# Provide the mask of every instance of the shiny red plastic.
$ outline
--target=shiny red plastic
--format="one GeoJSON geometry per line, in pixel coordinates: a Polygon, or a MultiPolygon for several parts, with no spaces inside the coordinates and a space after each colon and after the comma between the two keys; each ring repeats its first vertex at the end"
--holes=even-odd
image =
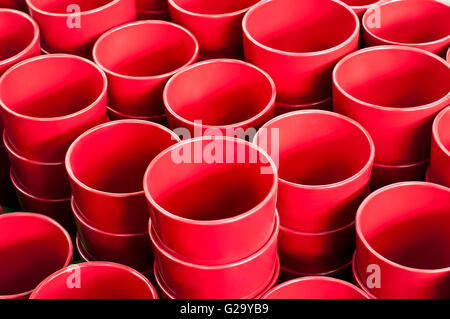
{"type": "Polygon", "coordinates": [[[167,11],[168,7],[167,0],[136,0],[136,6],[138,10],[151,11],[167,11]]]}
{"type": "Polygon", "coordinates": [[[430,161],[427,159],[419,162],[406,165],[385,165],[374,163],[370,183],[370,187],[372,190],[376,190],[382,187],[392,184],[405,181],[425,181],[426,171],[430,161]]]}
{"type": "Polygon", "coordinates": [[[348,278],[351,278],[351,261],[343,265],[338,268],[331,271],[319,273],[302,273],[293,271],[284,267],[281,267],[279,279],[280,282],[288,281],[294,279],[302,277],[313,276],[322,276],[331,277],[344,280],[348,280],[348,278]]]}
{"type": "MultiPolygon", "coordinates": [[[[367,10],[374,6],[379,6],[382,2],[387,0],[342,0],[345,4],[349,5],[352,10],[357,14],[359,18],[363,18],[362,17],[367,10]]],[[[374,11],[370,11],[368,12],[372,12],[374,11]]]]}
{"type": "Polygon", "coordinates": [[[0,0],[0,8],[8,8],[25,11],[27,10],[27,6],[26,5],[25,0],[0,0]]]}
{"type": "Polygon", "coordinates": [[[137,20],[156,20],[171,21],[169,12],[167,11],[150,11],[138,10],[137,13],[137,20]]]}
{"type": "Polygon", "coordinates": [[[124,114],[112,109],[112,108],[108,107],[107,110],[108,115],[111,121],[136,119],[148,121],[152,122],[166,126],[168,125],[166,115],[164,114],[158,116],[146,117],[135,116],[124,114]]]}
{"type": "Polygon", "coordinates": [[[371,299],[378,299],[376,296],[371,293],[370,292],[363,282],[359,277],[359,275],[357,269],[356,261],[357,261],[356,255],[355,253],[352,260],[352,264],[351,266],[353,278],[353,283],[363,290],[369,297],[371,299]]]}
{"type": "Polygon", "coordinates": [[[300,104],[289,104],[278,102],[276,103],[275,110],[275,114],[276,116],[295,111],[309,109],[315,109],[326,110],[331,111],[332,107],[332,96],[321,101],[316,102],[312,103],[300,104]]]}
{"type": "Polygon", "coordinates": [[[429,173],[429,177],[430,181],[450,187],[450,105],[438,115],[435,120],[433,126],[430,164],[429,173]]]}

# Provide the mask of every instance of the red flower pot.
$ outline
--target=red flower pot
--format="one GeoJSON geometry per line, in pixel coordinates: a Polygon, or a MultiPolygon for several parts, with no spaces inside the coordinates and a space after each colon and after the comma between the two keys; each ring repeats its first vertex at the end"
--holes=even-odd
{"type": "MultiPolygon", "coordinates": [[[[387,0],[342,0],[345,4],[349,5],[352,10],[361,18],[367,10],[374,6],[378,6],[381,3],[387,0]]],[[[374,11],[370,11],[368,12],[372,12],[374,11]]]]}
{"type": "Polygon", "coordinates": [[[367,129],[374,140],[376,151],[375,163],[389,165],[402,165],[415,163],[429,158],[431,135],[431,128],[434,116],[442,109],[450,103],[450,65],[438,57],[426,51],[414,48],[398,46],[379,46],[361,50],[346,56],[337,64],[333,74],[333,98],[334,110],[354,119],[367,129]]]}
{"type": "Polygon", "coordinates": [[[221,265],[235,262],[245,258],[261,249],[273,235],[276,214],[275,209],[277,182],[276,167],[265,152],[253,145],[242,140],[226,137],[204,137],[182,142],[167,149],[158,155],[150,164],[144,176],[144,191],[150,207],[152,225],[158,238],[167,250],[192,263],[208,265],[221,265]],[[215,148],[215,155],[210,158],[211,152],[215,148]]]}
{"type": "Polygon", "coordinates": [[[148,121],[167,126],[167,119],[165,114],[164,114],[157,116],[145,117],[135,116],[124,114],[112,109],[112,108],[108,107],[107,110],[108,115],[111,121],[122,120],[128,120],[135,119],[148,121]]]}
{"type": "Polygon", "coordinates": [[[97,228],[108,232],[119,233],[141,233],[146,232],[149,217],[147,204],[143,190],[142,181],[145,171],[151,160],[163,150],[179,141],[178,137],[168,129],[158,124],[146,121],[136,120],[123,120],[106,123],[96,127],[84,133],[72,144],[67,153],[66,166],[75,200],[79,208],[89,223],[97,228]]]}
{"type": "Polygon", "coordinates": [[[365,14],[362,20],[362,24],[364,29],[364,41],[367,46],[381,45],[386,44],[404,45],[426,50],[444,57],[447,48],[450,44],[450,6],[446,1],[426,0],[402,0],[400,1],[386,1],[378,6],[376,11],[370,11],[365,14]]]}
{"type": "Polygon", "coordinates": [[[157,20],[170,21],[170,15],[168,11],[153,11],[137,10],[137,20],[157,20]]]}
{"type": "Polygon", "coordinates": [[[187,128],[193,137],[197,131],[204,135],[213,135],[217,134],[225,136],[241,136],[246,134],[248,129],[256,129],[273,117],[276,94],[275,84],[267,73],[248,63],[236,60],[218,59],[201,62],[187,68],[173,76],[167,83],[163,96],[170,129],[187,128]]]}
{"type": "Polygon", "coordinates": [[[300,104],[289,104],[277,102],[275,108],[275,114],[276,116],[291,112],[300,110],[313,109],[327,110],[331,111],[332,107],[332,96],[321,101],[312,103],[300,104]]]}
{"type": "Polygon", "coordinates": [[[370,299],[378,299],[377,297],[368,291],[368,288],[366,288],[365,284],[359,277],[359,276],[356,263],[357,261],[356,254],[354,254],[352,261],[352,265],[353,281],[355,285],[356,285],[368,295],[370,299]]]}
{"type": "Polygon", "coordinates": [[[279,182],[277,206],[283,226],[296,230],[307,231],[321,231],[335,229],[348,224],[353,221],[357,208],[366,195],[375,153],[375,149],[371,138],[364,128],[353,120],[332,112],[316,110],[307,110],[288,113],[277,117],[263,125],[255,137],[254,142],[268,152],[277,163],[279,167],[279,182]]]}
{"type": "Polygon", "coordinates": [[[429,180],[432,182],[444,185],[450,188],[450,105],[438,115],[434,121],[432,134],[431,155],[429,174],[429,180]]]}
{"type": "Polygon", "coordinates": [[[93,44],[97,38],[107,30],[135,19],[136,15],[136,0],[103,0],[99,1],[85,0],[78,0],[77,3],[63,2],[56,0],[26,0],[30,12],[33,17],[39,24],[41,31],[42,40],[45,44],[48,51],[53,52],[60,52],[76,54],[86,57],[90,57],[93,44]]]}
{"type": "Polygon", "coordinates": [[[356,253],[359,278],[364,282],[371,293],[379,298],[450,298],[449,284],[450,274],[450,234],[448,230],[450,226],[450,189],[439,185],[420,182],[408,182],[390,185],[373,193],[361,204],[356,217],[357,249],[356,253]]]}
{"type": "Polygon", "coordinates": [[[59,269],[68,266],[72,260],[72,245],[71,240],[67,232],[58,224],[54,220],[42,215],[31,213],[9,213],[0,216],[0,299],[23,299],[28,298],[34,288],[46,277],[59,269]]]}
{"type": "Polygon", "coordinates": [[[357,49],[359,38],[359,20],[356,14],[346,5],[338,1],[318,0],[295,1],[291,0],[275,0],[261,2],[249,10],[243,20],[244,42],[245,59],[268,72],[276,84],[279,102],[290,104],[300,104],[315,103],[331,96],[331,73],[336,62],[349,53],[357,49]]]}
{"type": "Polygon", "coordinates": [[[158,116],[164,113],[164,106],[162,96],[163,89],[168,79],[183,68],[197,60],[198,54],[198,43],[192,34],[182,27],[169,22],[152,20],[135,22],[118,27],[103,34],[94,45],[93,54],[94,61],[104,70],[108,77],[109,97],[108,103],[111,108],[125,114],[148,117],[153,116],[158,116]]]}
{"type": "Polygon", "coordinates": [[[106,262],[89,262],[71,266],[54,273],[43,281],[33,292],[30,299],[159,299],[156,291],[150,282],[141,274],[129,267],[118,264],[106,262]],[[73,283],[73,287],[68,285],[73,283]]]}
{"type": "Polygon", "coordinates": [[[9,140],[14,146],[18,153],[29,159],[44,162],[57,162],[63,160],[68,147],[78,135],[90,128],[105,121],[106,113],[106,102],[107,80],[102,71],[93,63],[80,57],[69,55],[44,55],[23,61],[8,70],[0,79],[0,100],[2,117],[9,140]],[[38,81],[30,81],[38,74],[42,74],[38,81]]]}

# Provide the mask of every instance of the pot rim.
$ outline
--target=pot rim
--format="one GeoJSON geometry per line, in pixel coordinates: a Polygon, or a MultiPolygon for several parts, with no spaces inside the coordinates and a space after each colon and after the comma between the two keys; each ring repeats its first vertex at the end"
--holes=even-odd
{"type": "Polygon", "coordinates": [[[254,4],[247,7],[246,8],[235,11],[224,13],[211,14],[199,13],[187,10],[176,3],[175,0],[168,0],[169,5],[173,6],[172,7],[186,15],[197,17],[208,18],[212,19],[215,18],[215,19],[220,18],[233,17],[238,16],[245,13],[247,11],[254,6],[257,5],[260,0],[256,1],[254,4]]]}
{"type": "MultiPolygon", "coordinates": [[[[433,123],[432,130],[433,137],[439,148],[444,152],[446,156],[450,158],[450,149],[447,148],[443,143],[440,136],[438,131],[440,123],[442,119],[445,115],[450,114],[450,106],[449,106],[445,108],[438,114],[433,123]]],[[[450,48],[449,51],[450,53],[450,48]]]]}
{"type": "MultiPolygon", "coordinates": [[[[56,13],[44,10],[37,7],[33,4],[33,0],[25,0],[26,3],[30,10],[35,11],[43,15],[49,16],[60,17],[68,17],[74,14],[72,13],[56,13]]],[[[87,15],[97,13],[114,6],[124,0],[110,0],[109,2],[99,7],[84,11],[82,11],[78,14],[84,15],[87,15]]]]}

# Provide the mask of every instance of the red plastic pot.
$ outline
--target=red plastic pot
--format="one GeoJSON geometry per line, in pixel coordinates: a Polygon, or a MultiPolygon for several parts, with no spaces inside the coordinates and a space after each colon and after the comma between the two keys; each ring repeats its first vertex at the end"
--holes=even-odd
{"type": "Polygon", "coordinates": [[[357,269],[356,260],[357,262],[356,254],[354,254],[352,261],[352,265],[351,265],[353,277],[353,283],[363,290],[369,297],[371,299],[379,299],[369,291],[368,290],[363,282],[359,277],[359,275],[357,269]]]}
{"type": "Polygon", "coordinates": [[[85,132],[72,144],[67,153],[66,160],[66,168],[69,176],[74,198],[78,206],[89,223],[97,228],[108,232],[119,233],[142,233],[147,231],[149,214],[142,184],[143,176],[151,160],[163,150],[179,141],[178,136],[166,128],[158,124],[146,121],[136,120],[124,120],[105,123],[85,132]]]}
{"type": "Polygon", "coordinates": [[[247,10],[261,0],[235,0],[221,1],[199,0],[168,0],[170,16],[173,21],[185,27],[191,31],[199,41],[200,47],[200,55],[204,58],[208,59],[217,58],[240,58],[243,56],[242,37],[242,20],[247,10]]]}
{"type": "Polygon", "coordinates": [[[431,155],[429,174],[430,181],[450,187],[450,115],[450,105],[438,115],[434,121],[432,134],[431,155]]]}
{"type": "Polygon", "coordinates": [[[0,268],[0,299],[23,299],[28,298],[34,288],[45,278],[49,275],[58,270],[69,265],[72,260],[72,245],[71,240],[67,232],[58,224],[54,220],[42,215],[31,213],[8,213],[0,216],[0,268]]]}
{"type": "Polygon", "coordinates": [[[364,128],[354,121],[344,116],[332,112],[317,110],[307,110],[288,113],[277,117],[263,125],[254,138],[254,143],[265,149],[277,163],[279,170],[279,182],[277,206],[283,226],[296,230],[305,231],[319,231],[330,230],[344,226],[353,221],[358,207],[367,194],[370,176],[375,154],[375,149],[371,138],[364,128]]]}
{"type": "Polygon", "coordinates": [[[46,278],[33,292],[30,299],[159,299],[155,289],[149,281],[141,274],[132,268],[118,264],[106,262],[88,262],[70,266],[59,271],[46,278]],[[75,285],[72,288],[68,283],[75,285]]]}
{"type": "Polygon", "coordinates": [[[277,174],[275,165],[264,151],[245,141],[228,137],[205,137],[185,141],[164,150],[151,162],[144,176],[144,190],[150,209],[152,225],[159,239],[168,250],[193,263],[209,265],[221,265],[235,262],[259,251],[273,235],[277,186],[277,174]]]}
{"type": "Polygon", "coordinates": [[[0,0],[0,8],[8,8],[20,10],[25,11],[27,10],[27,6],[26,5],[25,0],[0,0]]]}
{"type": "Polygon", "coordinates": [[[362,20],[362,24],[364,29],[364,41],[367,46],[381,45],[385,44],[404,45],[426,50],[444,57],[448,46],[450,45],[450,6],[447,1],[427,0],[397,0],[395,1],[386,1],[378,6],[376,11],[370,11],[365,14],[362,20]]]}
{"type": "Polygon", "coordinates": [[[170,21],[170,15],[168,11],[153,11],[137,10],[137,15],[136,19],[139,20],[157,20],[170,21]]]}
{"type": "Polygon", "coordinates": [[[160,116],[145,117],[135,116],[124,114],[112,109],[112,108],[108,107],[107,110],[108,115],[111,121],[122,120],[128,120],[135,119],[148,121],[163,125],[163,126],[167,126],[167,119],[165,114],[159,115],[160,116]]]}
{"type": "Polygon", "coordinates": [[[138,10],[151,11],[167,11],[168,7],[167,0],[136,0],[136,6],[138,10]]]}
{"type": "Polygon", "coordinates": [[[201,62],[187,68],[173,76],[167,83],[163,96],[170,129],[187,128],[193,137],[197,131],[203,135],[214,135],[218,133],[224,136],[240,136],[245,135],[248,129],[256,129],[273,117],[276,97],[276,91],[275,84],[267,73],[248,63],[236,60],[226,59],[218,59],[201,62]]]}
{"type": "Polygon", "coordinates": [[[67,149],[74,139],[83,132],[92,127],[105,121],[106,113],[106,102],[107,80],[105,75],[94,63],[77,56],[59,54],[57,55],[44,55],[25,60],[6,71],[0,79],[0,100],[2,117],[9,140],[21,155],[32,160],[47,162],[57,162],[63,160],[67,149]],[[37,81],[30,81],[37,74],[46,74],[37,81]]]}
{"type": "Polygon", "coordinates": [[[249,10],[243,20],[245,59],[266,71],[275,80],[279,102],[290,104],[299,104],[316,103],[331,96],[331,74],[335,63],[358,47],[360,25],[357,15],[346,5],[339,1],[317,0],[294,1],[290,0],[271,0],[261,2],[249,10]]]}
{"type": "Polygon", "coordinates": [[[65,168],[64,162],[47,163],[30,160],[20,155],[9,142],[4,130],[3,137],[3,142],[9,158],[14,175],[18,182],[24,189],[25,191],[42,198],[52,199],[69,198],[71,193],[68,177],[65,168]]]}
{"type": "MultiPolygon", "coordinates": [[[[379,6],[382,2],[387,0],[342,0],[345,4],[349,5],[352,10],[361,18],[367,10],[376,5],[379,6]]],[[[370,11],[368,12],[372,12],[374,11],[370,11]]]]}
{"type": "Polygon", "coordinates": [[[369,299],[369,297],[359,288],[349,283],[342,280],[326,277],[305,277],[303,278],[295,279],[281,284],[275,287],[265,295],[262,299],[369,299]]]}
{"type": "Polygon", "coordinates": [[[351,54],[342,59],[336,66],[333,73],[333,98],[334,110],[354,119],[367,129],[374,140],[376,151],[375,163],[389,165],[402,165],[415,163],[429,158],[431,135],[431,128],[434,117],[442,109],[450,104],[450,65],[440,58],[426,51],[414,48],[399,46],[379,46],[361,50],[351,54]]]}
{"type": "Polygon", "coordinates": [[[275,108],[275,114],[276,116],[295,111],[301,110],[312,109],[327,110],[331,111],[332,109],[332,97],[328,98],[318,102],[313,103],[299,104],[289,104],[277,102],[275,108]]]}
{"type": "Polygon", "coordinates": [[[321,276],[332,277],[337,279],[348,280],[348,278],[351,278],[351,267],[351,261],[343,265],[338,268],[331,271],[320,273],[302,273],[293,271],[284,267],[281,267],[279,279],[279,282],[283,282],[302,277],[313,276],[321,276]]]}
{"type": "Polygon", "coordinates": [[[85,0],[78,0],[77,3],[63,2],[56,0],[26,0],[30,12],[33,17],[40,25],[42,41],[46,44],[47,51],[70,53],[86,57],[90,57],[93,44],[98,37],[106,31],[112,28],[134,20],[136,16],[136,0],[103,0],[99,1],[85,0]]]}
{"type": "Polygon", "coordinates": [[[380,298],[450,298],[450,252],[448,248],[450,244],[450,234],[448,230],[450,226],[450,189],[440,185],[421,182],[409,182],[391,185],[374,192],[360,205],[356,218],[357,248],[356,252],[359,277],[364,283],[373,278],[373,286],[366,285],[371,293],[380,298]]]}
{"type": "Polygon", "coordinates": [[[164,114],[164,108],[162,96],[163,89],[168,79],[186,66],[197,60],[198,56],[198,43],[192,34],[182,27],[170,22],[154,20],[150,21],[139,21],[124,25],[107,32],[98,39],[93,48],[93,60],[107,73],[109,86],[108,97],[108,103],[111,108],[125,114],[149,117],[164,114]],[[124,41],[128,45],[123,45],[124,41]]]}
{"type": "Polygon", "coordinates": [[[246,257],[246,258],[233,263],[211,266],[192,263],[173,254],[166,249],[156,236],[154,230],[150,228],[150,236],[154,249],[155,256],[162,285],[174,296],[179,296],[188,299],[252,299],[259,295],[271,283],[276,268],[277,260],[277,244],[279,219],[277,215],[276,223],[270,238],[262,247],[259,251],[246,257]]]}

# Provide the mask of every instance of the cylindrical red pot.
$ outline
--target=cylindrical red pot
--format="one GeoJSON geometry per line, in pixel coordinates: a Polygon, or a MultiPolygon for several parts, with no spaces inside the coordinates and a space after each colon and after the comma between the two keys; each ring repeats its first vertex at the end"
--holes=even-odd
{"type": "Polygon", "coordinates": [[[20,155],[9,142],[4,130],[3,137],[3,142],[8,154],[12,169],[17,182],[23,187],[25,191],[42,198],[53,199],[70,198],[71,192],[68,177],[65,168],[64,162],[47,163],[30,160],[20,155]]]}
{"type": "Polygon", "coordinates": [[[137,13],[136,20],[156,20],[171,21],[169,12],[167,11],[153,11],[137,10],[137,13]]]}
{"type": "Polygon", "coordinates": [[[168,7],[167,0],[136,0],[136,6],[138,10],[151,11],[167,11],[168,7]]]}
{"type": "Polygon", "coordinates": [[[0,8],[8,8],[20,10],[25,11],[27,10],[27,6],[26,5],[25,0],[0,0],[0,8]]]}
{"type": "Polygon", "coordinates": [[[316,103],[331,96],[331,74],[335,63],[358,47],[360,25],[357,15],[346,5],[340,1],[316,0],[293,1],[289,0],[266,0],[251,8],[243,19],[245,60],[258,66],[270,74],[277,87],[278,101],[287,104],[299,104],[316,103]]]}
{"type": "Polygon", "coordinates": [[[135,119],[148,121],[160,124],[166,126],[167,126],[167,119],[165,114],[164,114],[157,116],[145,117],[135,116],[124,114],[112,109],[112,108],[108,107],[107,110],[108,115],[111,121],[122,120],[128,120],[135,119]]]}
{"type": "Polygon", "coordinates": [[[108,77],[108,103],[111,108],[125,114],[150,117],[164,114],[164,106],[162,96],[164,87],[168,79],[186,66],[197,60],[198,56],[198,44],[194,36],[184,28],[173,23],[164,21],[150,20],[152,21],[139,21],[124,25],[107,32],[98,39],[93,48],[93,57],[95,62],[104,70],[108,77]]]}
{"type": "Polygon", "coordinates": [[[347,281],[352,278],[351,261],[350,261],[336,269],[327,272],[317,273],[306,273],[296,272],[292,270],[282,267],[280,271],[279,282],[283,282],[302,277],[313,276],[321,276],[332,277],[338,279],[345,280],[347,281]]]}
{"type": "Polygon", "coordinates": [[[185,141],[171,147],[159,154],[150,164],[144,176],[144,188],[151,212],[152,226],[155,230],[158,238],[168,250],[174,252],[189,262],[208,265],[221,265],[234,262],[245,258],[261,249],[272,235],[275,222],[276,209],[277,174],[275,165],[265,152],[253,145],[242,140],[228,137],[205,137],[185,141]]]}
{"type": "Polygon", "coordinates": [[[219,133],[224,136],[241,136],[246,134],[248,129],[255,130],[273,117],[276,97],[276,87],[269,75],[260,69],[248,63],[236,60],[226,59],[218,59],[201,62],[187,68],[173,76],[167,83],[163,96],[170,129],[187,128],[193,137],[197,131],[204,135],[214,135],[219,133]]]}
{"type": "Polygon", "coordinates": [[[34,288],[47,276],[60,269],[67,266],[71,263],[73,247],[69,234],[57,223],[52,219],[42,215],[31,213],[8,213],[0,216],[0,299],[23,299],[28,298],[34,288]]]}
{"type": "Polygon", "coordinates": [[[158,124],[140,120],[122,120],[107,123],[98,126],[84,133],[72,144],[67,153],[66,160],[66,168],[69,176],[74,198],[81,211],[92,226],[108,232],[119,233],[142,233],[147,231],[149,215],[142,183],[143,176],[151,160],[163,150],[179,141],[178,136],[168,129],[158,124]]]}
{"type": "Polygon", "coordinates": [[[41,31],[42,40],[50,52],[59,52],[70,53],[86,57],[90,57],[93,44],[98,37],[106,31],[112,28],[134,20],[136,16],[136,0],[104,0],[100,1],[84,0],[78,0],[77,3],[63,2],[56,0],[26,0],[30,12],[33,17],[39,24],[41,31]]]}
{"type": "Polygon", "coordinates": [[[398,0],[394,1],[386,1],[378,6],[375,11],[371,10],[366,13],[362,19],[362,23],[364,30],[364,43],[368,46],[392,44],[397,45],[403,45],[423,49],[441,56],[445,57],[446,50],[450,43],[450,6],[447,1],[433,0],[398,0]]]}
{"type": "Polygon", "coordinates": [[[234,263],[211,266],[192,263],[173,254],[166,249],[156,236],[154,230],[150,227],[150,237],[154,247],[155,259],[157,263],[161,282],[164,287],[174,296],[178,298],[195,299],[241,299],[254,298],[264,291],[271,281],[276,268],[277,258],[277,245],[279,221],[278,215],[276,215],[276,222],[269,240],[256,253],[249,255],[245,258],[234,263]]]}
{"type": "Polygon", "coordinates": [[[405,182],[391,185],[374,192],[361,204],[356,217],[357,249],[356,253],[359,278],[364,282],[371,280],[372,286],[366,285],[371,293],[380,298],[450,298],[449,282],[450,284],[450,234],[448,230],[450,226],[450,189],[436,184],[417,182],[405,182]]]}
{"type": "Polygon", "coordinates": [[[353,220],[359,205],[368,193],[368,186],[375,154],[375,149],[371,138],[364,128],[356,122],[344,116],[332,112],[317,110],[306,110],[288,113],[277,117],[263,125],[254,138],[254,142],[268,152],[278,165],[279,169],[279,182],[277,206],[283,226],[296,230],[305,231],[322,231],[335,229],[348,224],[353,220]]]}
{"type": "Polygon", "coordinates": [[[450,105],[438,115],[435,120],[433,125],[431,149],[431,156],[429,174],[429,181],[450,187],[450,105]]]}
{"type": "Polygon", "coordinates": [[[54,273],[41,282],[33,292],[30,299],[159,299],[155,289],[152,285],[142,274],[131,268],[120,264],[105,262],[87,262],[68,267],[54,273]]]}
{"type": "MultiPolygon", "coordinates": [[[[375,6],[379,6],[382,2],[387,0],[342,0],[345,4],[349,5],[352,10],[357,14],[359,18],[363,18],[362,17],[367,10],[374,7],[375,6]]],[[[372,10],[368,11],[371,12],[375,12],[372,10]]]]}
{"type": "Polygon", "coordinates": [[[32,160],[47,162],[57,162],[63,160],[68,147],[78,135],[90,128],[105,121],[106,113],[106,103],[107,79],[103,72],[93,63],[86,59],[70,55],[59,54],[57,55],[45,55],[25,60],[6,71],[0,79],[0,97],[1,113],[7,134],[10,141],[21,155],[32,160]],[[45,75],[36,79],[37,74],[45,75]]]}
{"type": "Polygon", "coordinates": [[[276,103],[275,110],[275,114],[276,116],[291,112],[300,110],[313,109],[327,110],[331,111],[332,109],[332,97],[328,98],[318,102],[302,104],[289,104],[278,102],[276,103]]]}
{"type": "Polygon", "coordinates": [[[379,164],[392,165],[402,165],[414,163],[427,159],[430,151],[431,131],[432,122],[436,114],[450,103],[450,65],[435,55],[420,49],[400,46],[380,46],[361,50],[351,54],[342,59],[336,66],[333,73],[333,98],[334,110],[354,119],[367,129],[374,140],[376,151],[375,162],[379,164]]]}
{"type": "Polygon", "coordinates": [[[369,291],[368,290],[363,282],[359,277],[359,274],[358,274],[356,262],[357,262],[356,254],[354,254],[352,261],[352,266],[351,264],[353,279],[353,283],[363,290],[369,297],[371,299],[379,299],[369,291]]]}
{"type": "Polygon", "coordinates": [[[243,56],[242,37],[242,20],[246,11],[261,0],[235,0],[221,1],[199,0],[168,0],[170,16],[173,21],[189,29],[195,36],[198,40],[200,45],[200,56],[205,59],[220,58],[240,58],[243,56]]]}
{"type": "Polygon", "coordinates": [[[275,287],[265,295],[262,299],[369,299],[366,293],[357,287],[345,281],[327,277],[305,277],[292,280],[281,284],[275,287]]]}

